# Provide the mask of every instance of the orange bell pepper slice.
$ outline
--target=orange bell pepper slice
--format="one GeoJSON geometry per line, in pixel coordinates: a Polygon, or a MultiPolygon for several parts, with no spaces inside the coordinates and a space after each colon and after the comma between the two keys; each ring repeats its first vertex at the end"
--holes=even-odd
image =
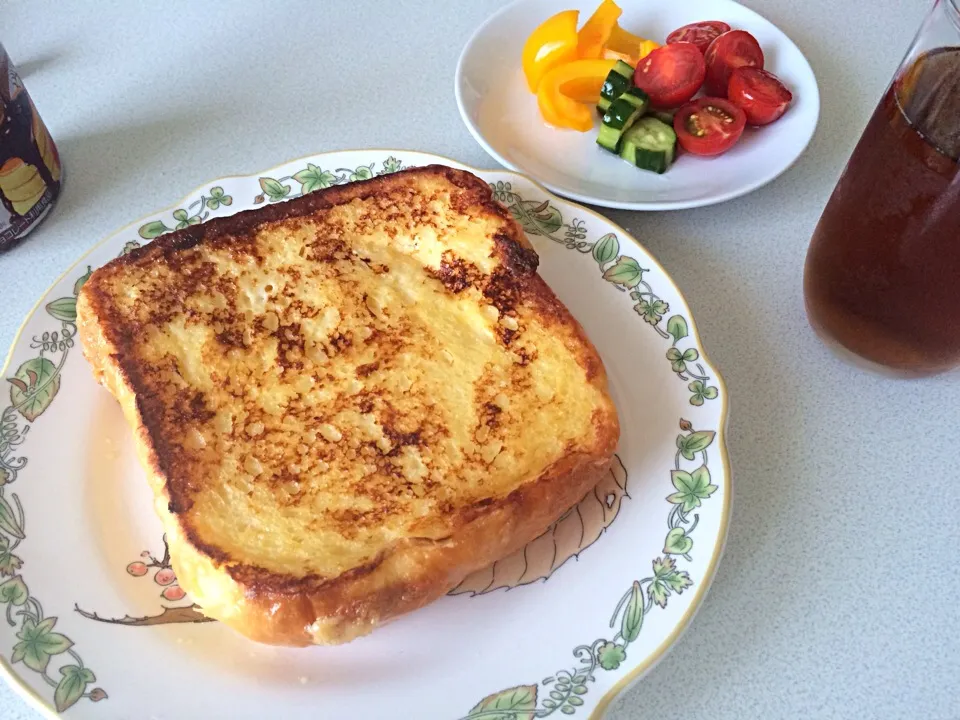
{"type": "Polygon", "coordinates": [[[617,22],[622,13],[622,9],[612,0],[602,0],[600,5],[579,31],[577,54],[580,59],[600,58],[613,30],[617,26],[617,22]]]}
{"type": "Polygon", "coordinates": [[[555,67],[576,58],[578,42],[577,26],[580,12],[576,10],[566,10],[553,15],[538,26],[527,39],[522,50],[522,66],[530,92],[537,92],[541,80],[546,73],[555,67]]]}
{"type": "Polygon", "coordinates": [[[615,61],[603,59],[583,59],[569,62],[551,69],[541,80],[537,93],[538,105],[545,120],[555,126],[586,132],[594,127],[595,112],[591,106],[595,101],[593,97],[599,97],[599,91],[607,75],[614,66],[615,61]],[[582,103],[582,98],[590,98],[591,105],[582,103]]]}
{"type": "Polygon", "coordinates": [[[616,24],[613,29],[601,56],[609,59],[622,60],[635,66],[652,51],[661,45],[651,40],[633,34],[616,24]]]}

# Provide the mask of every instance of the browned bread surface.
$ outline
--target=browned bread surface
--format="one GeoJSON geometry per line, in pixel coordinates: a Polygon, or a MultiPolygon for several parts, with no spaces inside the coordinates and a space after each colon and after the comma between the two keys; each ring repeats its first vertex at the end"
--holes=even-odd
{"type": "Polygon", "coordinates": [[[431,165],[329,189],[171,233],[96,270],[83,287],[77,304],[84,353],[101,383],[117,397],[131,426],[165,529],[178,581],[205,612],[257,641],[293,645],[345,642],[441,596],[470,573],[525,545],[581,498],[607,470],[620,432],[601,360],[581,328],[536,272],[538,257],[509,213],[493,200],[489,186],[469,172],[431,165]]]}

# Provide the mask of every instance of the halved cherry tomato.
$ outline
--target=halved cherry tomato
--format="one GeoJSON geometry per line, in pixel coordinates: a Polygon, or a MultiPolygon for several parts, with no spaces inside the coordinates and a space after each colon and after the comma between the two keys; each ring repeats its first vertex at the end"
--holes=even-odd
{"type": "Polygon", "coordinates": [[[554,67],[576,58],[578,38],[577,27],[579,10],[567,10],[553,15],[538,26],[527,39],[522,50],[522,66],[530,92],[536,92],[542,77],[554,67]]]}
{"type": "Polygon", "coordinates": [[[600,58],[604,49],[623,10],[612,0],[603,0],[578,33],[578,57],[582,59],[600,58]]]}
{"type": "Polygon", "coordinates": [[[774,122],[784,114],[792,99],[792,94],[775,75],[765,70],[749,67],[741,67],[734,70],[730,79],[727,95],[730,101],[744,110],[748,123],[752,125],[765,125],[774,122]]]}
{"type": "Polygon", "coordinates": [[[712,156],[721,154],[733,147],[742,135],[746,122],[744,111],[724,98],[702,97],[688,103],[678,110],[674,118],[674,128],[680,145],[685,151],[702,156],[712,156]]]}
{"type": "Polygon", "coordinates": [[[701,53],[705,53],[712,41],[720,35],[732,29],[727,23],[720,21],[703,21],[682,26],[668,35],[666,39],[666,44],[671,44],[679,42],[690,42],[697,46],[701,53]]]}
{"type": "Polygon", "coordinates": [[[675,43],[655,49],[637,65],[634,75],[634,84],[649,95],[653,106],[659,108],[667,108],[676,107],[688,101],[699,89],[703,82],[706,70],[704,58],[696,46],[690,43],[675,43]]]}
{"type": "Polygon", "coordinates": [[[722,97],[726,96],[731,73],[734,69],[745,66],[763,68],[764,56],[761,48],[754,36],[744,30],[732,30],[719,35],[710,45],[705,54],[707,69],[705,87],[707,94],[722,97]]]}

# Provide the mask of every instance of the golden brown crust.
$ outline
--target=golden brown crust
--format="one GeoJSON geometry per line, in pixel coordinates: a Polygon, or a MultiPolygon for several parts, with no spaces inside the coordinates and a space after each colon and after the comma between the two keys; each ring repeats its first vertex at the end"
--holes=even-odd
{"type": "Polygon", "coordinates": [[[319,618],[331,618],[333,622],[320,628],[322,640],[348,640],[373,626],[420,608],[439,598],[462,581],[466,576],[519,549],[535,538],[593,487],[610,468],[611,458],[580,458],[568,458],[550,468],[536,480],[486,508],[475,508],[473,520],[457,523],[461,528],[444,541],[406,540],[369,565],[349,572],[323,587],[293,593],[255,585],[256,592],[245,600],[244,611],[233,627],[250,638],[265,643],[300,646],[313,643],[317,640],[304,630],[319,618]]]}
{"type": "MultiPolygon", "coordinates": [[[[518,224],[492,197],[488,185],[471,174],[437,165],[332,188],[166,235],[94,272],[78,298],[78,323],[84,352],[99,381],[117,397],[135,434],[140,456],[155,494],[180,583],[208,613],[257,641],[288,645],[345,642],[394,617],[420,607],[441,596],[470,573],[519,548],[537,536],[588,491],[607,470],[619,436],[619,427],[601,360],[580,326],[536,272],[537,257],[518,224]],[[593,430],[590,443],[571,445],[563,455],[507,494],[451,505],[443,522],[427,521],[421,532],[397,539],[368,560],[337,574],[280,572],[238,556],[202,533],[191,510],[203,481],[171,427],[203,427],[215,415],[202,393],[186,394],[171,408],[171,399],[156,391],[157,367],[145,363],[141,351],[145,326],[161,326],[183,311],[183,303],[196,288],[219,282],[217,268],[187,260],[184,252],[199,247],[258,262],[256,236],[259,229],[283,222],[286,227],[355,201],[374,202],[386,194],[403,195],[417,178],[439,178],[454,188],[449,199],[457,214],[494,219],[501,227],[493,239],[494,270],[488,276],[461,258],[444,258],[431,273],[449,294],[478,293],[504,317],[534,317],[546,328],[552,328],[581,367],[584,381],[598,390],[601,398],[590,421],[593,430]],[[117,291],[131,274],[148,273],[154,266],[177,271],[178,286],[165,288],[166,300],[133,323],[118,309],[117,291]]],[[[521,367],[528,359],[514,329],[498,328],[499,344],[519,354],[521,367]]],[[[357,367],[358,379],[377,371],[375,362],[357,367]]]]}

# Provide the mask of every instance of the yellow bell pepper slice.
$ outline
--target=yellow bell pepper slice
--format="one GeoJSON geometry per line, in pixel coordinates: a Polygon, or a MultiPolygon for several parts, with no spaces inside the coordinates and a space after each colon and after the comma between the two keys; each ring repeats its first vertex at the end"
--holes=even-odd
{"type": "Polygon", "coordinates": [[[589,76],[587,77],[579,77],[562,84],[559,91],[564,95],[578,102],[594,105],[598,103],[600,96],[600,92],[604,79],[589,76]]]}
{"type": "Polygon", "coordinates": [[[617,26],[617,22],[623,10],[612,0],[602,0],[600,5],[580,30],[578,36],[578,46],[577,53],[579,58],[583,59],[600,58],[613,30],[617,26]]]}
{"type": "Polygon", "coordinates": [[[555,14],[539,25],[526,40],[522,52],[522,67],[530,91],[536,93],[543,76],[551,69],[576,58],[578,42],[577,26],[580,12],[576,10],[567,10],[555,14]]]}
{"type": "Polygon", "coordinates": [[[617,24],[614,27],[601,56],[609,59],[622,60],[634,66],[660,45],[654,41],[638,36],[624,29],[617,24]]]}
{"type": "Polygon", "coordinates": [[[545,120],[555,126],[586,132],[593,128],[595,113],[590,105],[578,101],[577,97],[598,97],[600,89],[607,75],[614,66],[615,61],[602,59],[583,59],[569,62],[552,69],[542,78],[537,93],[538,105],[545,120]]]}

